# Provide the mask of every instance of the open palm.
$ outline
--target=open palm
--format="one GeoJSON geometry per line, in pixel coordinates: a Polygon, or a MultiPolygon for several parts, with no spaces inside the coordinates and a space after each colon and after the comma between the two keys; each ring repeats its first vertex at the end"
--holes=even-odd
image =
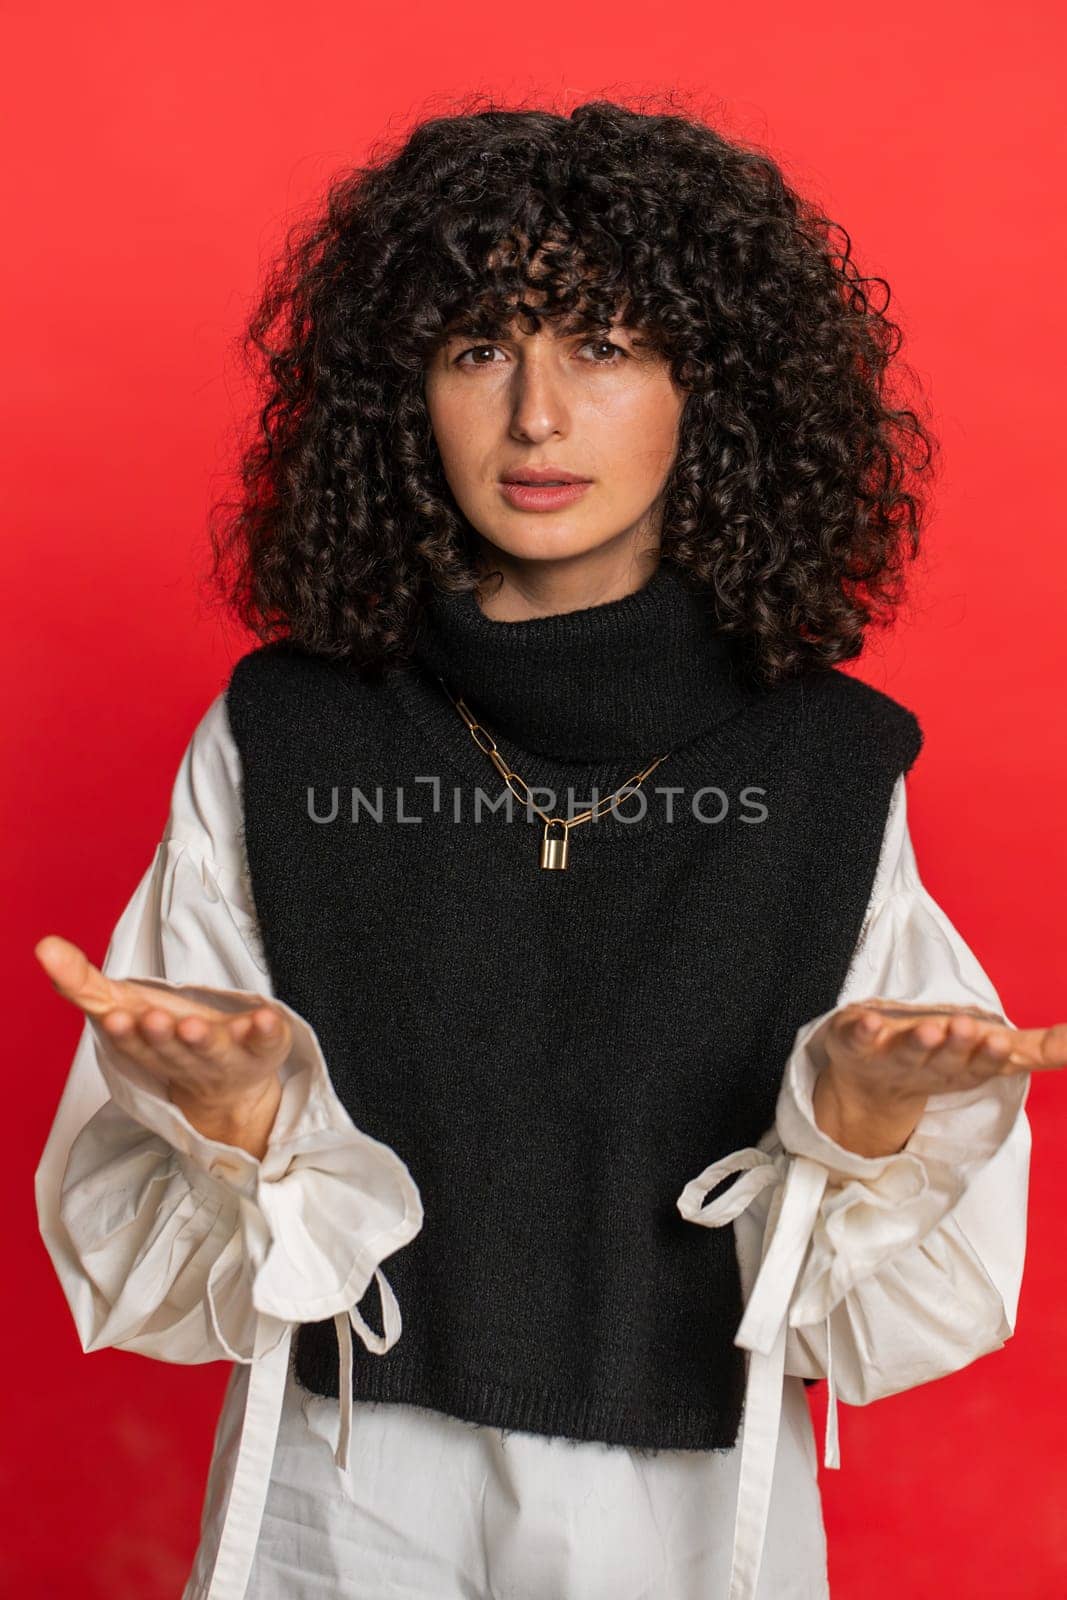
{"type": "Polygon", "coordinates": [[[899,1101],[974,1087],[994,1076],[1008,1076],[1035,1070],[1055,1070],[1067,1066],[1067,1023],[1028,1029],[1012,1028],[994,1014],[975,1007],[933,1005],[874,999],[845,1005],[829,1021],[825,1037],[829,1075],[842,1087],[865,1100],[899,1101]]]}
{"type": "Polygon", "coordinates": [[[220,1117],[235,1116],[280,1091],[278,1070],[291,1048],[291,1023],[280,1009],[263,1004],[233,1014],[138,980],[110,978],[98,969],[75,943],[51,934],[38,941],[33,951],[58,993],[80,1009],[120,1053],[166,1085],[170,1097],[185,1111],[220,1117]]]}

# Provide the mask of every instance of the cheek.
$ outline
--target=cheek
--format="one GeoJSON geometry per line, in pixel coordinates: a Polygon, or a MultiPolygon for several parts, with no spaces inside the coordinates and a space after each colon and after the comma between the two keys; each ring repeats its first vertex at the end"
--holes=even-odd
{"type": "Polygon", "coordinates": [[[605,459],[610,458],[618,477],[634,484],[658,485],[673,461],[676,452],[682,404],[672,386],[658,384],[644,384],[617,395],[610,406],[597,409],[597,422],[605,459]]]}
{"type": "Polygon", "coordinates": [[[485,408],[467,404],[453,394],[428,388],[426,396],[427,409],[436,444],[447,477],[453,484],[477,477],[479,463],[483,456],[482,435],[486,424],[485,408]]]}

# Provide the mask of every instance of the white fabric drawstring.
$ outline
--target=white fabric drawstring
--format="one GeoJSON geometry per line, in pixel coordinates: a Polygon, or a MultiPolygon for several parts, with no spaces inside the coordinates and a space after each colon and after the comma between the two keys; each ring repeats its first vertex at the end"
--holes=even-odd
{"type": "MultiPolygon", "coordinates": [[[[275,1348],[262,1351],[277,1321],[261,1316],[258,1321],[230,1493],[206,1600],[244,1600],[262,1522],[280,1423],[294,1323],[289,1325],[275,1348]]],[[[379,1267],[373,1276],[378,1285],[384,1332],[378,1335],[354,1306],[333,1316],[338,1341],[340,1429],[335,1461],[348,1472],[353,1409],[352,1388],[353,1346],[350,1332],[354,1326],[368,1350],[383,1354],[395,1343],[403,1327],[396,1295],[379,1267]]]]}
{"type": "MultiPolygon", "coordinates": [[[[676,1204],[683,1217],[705,1227],[719,1227],[733,1222],[768,1185],[778,1184],[771,1201],[763,1237],[760,1266],[733,1343],[749,1350],[732,1564],[728,1600],[756,1600],[771,1495],[781,1413],[789,1307],[829,1176],[824,1166],[803,1156],[792,1157],[783,1183],[775,1158],[757,1147],[747,1147],[712,1164],[686,1186],[676,1204]],[[721,1196],[704,1205],[706,1195],[732,1173],[744,1174],[721,1196]]],[[[840,1466],[836,1403],[830,1352],[830,1316],[826,1316],[828,1401],[823,1464],[834,1467],[840,1466]]]]}
{"type": "Polygon", "coordinates": [[[339,1400],[340,1418],[339,1437],[335,1457],[336,1464],[347,1473],[349,1468],[353,1405],[353,1348],[350,1330],[355,1327],[367,1349],[379,1354],[387,1351],[399,1338],[402,1326],[401,1316],[396,1296],[381,1270],[377,1269],[374,1275],[378,1285],[384,1332],[380,1336],[367,1323],[355,1306],[334,1316],[338,1342],[339,1366],[339,1400]]]}

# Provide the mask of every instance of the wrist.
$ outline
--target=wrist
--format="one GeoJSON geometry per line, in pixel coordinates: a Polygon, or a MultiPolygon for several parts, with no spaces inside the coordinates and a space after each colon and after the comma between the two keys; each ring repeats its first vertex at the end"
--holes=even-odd
{"type": "Polygon", "coordinates": [[[927,1099],[926,1095],[901,1097],[891,1101],[866,1094],[840,1081],[828,1065],[817,1074],[813,1094],[813,1112],[818,1128],[836,1143],[856,1154],[870,1158],[898,1153],[905,1145],[921,1119],[927,1099]]]}
{"type": "Polygon", "coordinates": [[[168,1097],[183,1113],[196,1130],[206,1138],[242,1149],[260,1160],[265,1153],[280,1101],[282,1085],[279,1074],[275,1073],[268,1081],[251,1092],[237,1097],[221,1097],[210,1099],[168,1086],[168,1097]]]}

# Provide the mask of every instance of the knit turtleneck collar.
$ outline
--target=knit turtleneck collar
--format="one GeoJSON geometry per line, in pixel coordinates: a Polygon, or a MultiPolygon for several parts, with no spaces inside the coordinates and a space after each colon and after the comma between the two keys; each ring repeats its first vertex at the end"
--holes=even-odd
{"type": "Polygon", "coordinates": [[[433,590],[413,652],[419,664],[443,678],[453,696],[462,697],[492,734],[510,738],[523,749],[566,762],[645,761],[685,743],[738,710],[750,697],[736,643],[717,632],[707,599],[677,566],[662,560],[644,587],[619,599],[571,611],[515,621],[492,620],[482,610],[472,590],[458,594],[433,590]]]}

